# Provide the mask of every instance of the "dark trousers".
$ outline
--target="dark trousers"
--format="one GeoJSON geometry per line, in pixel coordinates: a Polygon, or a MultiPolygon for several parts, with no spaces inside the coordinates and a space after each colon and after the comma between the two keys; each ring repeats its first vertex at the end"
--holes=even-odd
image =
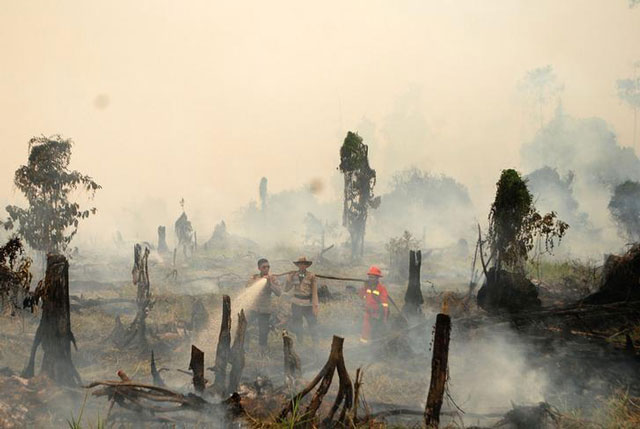
{"type": "Polygon", "coordinates": [[[257,324],[258,328],[258,332],[259,344],[261,348],[266,348],[268,343],[268,336],[270,328],[270,321],[271,313],[263,313],[252,311],[250,315],[250,324],[254,325],[257,324]]]}
{"type": "Polygon", "coordinates": [[[318,335],[317,334],[317,319],[313,312],[312,306],[300,306],[292,303],[292,311],[290,323],[290,329],[296,336],[297,341],[301,343],[303,340],[304,335],[303,324],[303,318],[307,320],[308,329],[313,343],[317,342],[318,335]]]}

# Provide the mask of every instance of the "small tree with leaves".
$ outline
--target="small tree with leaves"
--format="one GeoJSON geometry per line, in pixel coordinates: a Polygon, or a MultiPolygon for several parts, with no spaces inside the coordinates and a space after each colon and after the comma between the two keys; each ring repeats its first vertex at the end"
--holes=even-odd
{"type": "Polygon", "coordinates": [[[97,190],[101,188],[92,178],[77,171],[68,170],[71,157],[72,141],[57,135],[49,137],[34,137],[29,142],[29,152],[28,163],[15,170],[14,184],[24,195],[28,202],[28,209],[12,205],[6,207],[9,217],[3,224],[6,230],[17,228],[17,233],[35,250],[45,253],[57,253],[65,251],[78,229],[79,221],[96,212],[96,207],[81,210],[79,203],[71,200],[71,193],[82,188],[92,198],[97,190]]]}
{"type": "Polygon", "coordinates": [[[408,231],[404,231],[403,235],[398,237],[392,237],[385,246],[386,249],[389,253],[389,279],[395,281],[399,282],[408,280],[409,276],[409,264],[407,263],[411,250],[418,250],[421,246],[421,242],[412,236],[412,234],[408,231]]]}
{"type": "Polygon", "coordinates": [[[363,143],[363,139],[357,134],[349,131],[340,150],[340,161],[339,170],[343,173],[344,181],[343,225],[349,230],[351,246],[351,259],[360,259],[363,255],[365,230],[369,207],[376,209],[380,203],[380,197],[374,197],[373,191],[376,181],[376,171],[370,168],[368,157],[368,146],[363,143]]]}
{"type": "Polygon", "coordinates": [[[497,185],[496,196],[489,215],[489,223],[488,240],[490,248],[490,257],[498,274],[503,267],[513,271],[523,271],[529,253],[534,247],[536,238],[540,237],[544,244],[545,251],[549,252],[553,250],[556,240],[560,241],[568,228],[568,224],[558,219],[556,213],[552,212],[542,215],[535,208],[531,194],[528,189],[526,182],[516,170],[509,169],[503,170],[497,185]]]}
{"type": "Polygon", "coordinates": [[[23,298],[23,303],[32,306],[32,298],[29,291],[32,276],[30,272],[31,259],[25,256],[23,246],[21,240],[17,237],[11,237],[4,245],[0,247],[0,311],[9,308],[12,315],[20,308],[20,298],[23,298]]]}
{"type": "Polygon", "coordinates": [[[640,183],[633,181],[627,181],[615,187],[614,192],[608,205],[609,210],[613,219],[621,232],[626,238],[634,242],[640,241],[640,183]]]}

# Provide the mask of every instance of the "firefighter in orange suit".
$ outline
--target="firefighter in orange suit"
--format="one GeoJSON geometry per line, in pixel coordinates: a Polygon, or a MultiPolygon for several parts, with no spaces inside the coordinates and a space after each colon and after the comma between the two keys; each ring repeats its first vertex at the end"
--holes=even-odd
{"type": "Polygon", "coordinates": [[[364,304],[364,314],[361,337],[361,342],[367,343],[372,339],[378,338],[382,336],[389,316],[389,308],[388,293],[386,288],[380,281],[382,274],[381,270],[376,266],[371,266],[367,274],[369,278],[360,291],[364,304]]]}

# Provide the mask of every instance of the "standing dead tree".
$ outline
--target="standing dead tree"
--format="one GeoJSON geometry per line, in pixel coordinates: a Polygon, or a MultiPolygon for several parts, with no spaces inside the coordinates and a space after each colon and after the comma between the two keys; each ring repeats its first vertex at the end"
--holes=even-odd
{"type": "Polygon", "coordinates": [[[292,387],[296,386],[301,375],[301,362],[299,357],[293,347],[293,340],[286,330],[283,330],[282,335],[283,340],[284,362],[285,383],[288,387],[292,387]]]}
{"type": "Polygon", "coordinates": [[[190,327],[193,332],[199,332],[205,329],[208,325],[209,319],[209,315],[201,299],[197,298],[194,302],[192,308],[191,314],[190,327]]]}
{"type": "Polygon", "coordinates": [[[424,301],[421,289],[420,275],[422,255],[420,250],[416,251],[411,250],[409,253],[409,277],[408,286],[404,297],[405,301],[403,308],[403,313],[408,317],[410,317],[422,314],[421,306],[423,305],[424,301]]]}
{"type": "Polygon", "coordinates": [[[380,197],[374,197],[373,190],[376,183],[376,171],[370,168],[368,157],[368,146],[363,143],[363,139],[357,134],[349,131],[340,150],[340,161],[339,169],[344,175],[343,225],[349,230],[351,246],[351,259],[360,259],[363,255],[365,230],[369,207],[376,209],[380,203],[380,197]]]}
{"type": "Polygon", "coordinates": [[[132,270],[133,284],[137,286],[137,295],[136,299],[137,309],[136,315],[132,323],[126,330],[123,341],[118,344],[121,347],[127,347],[131,345],[145,351],[148,347],[148,343],[146,335],[146,318],[153,305],[150,292],[150,284],[148,270],[148,262],[149,250],[146,246],[143,253],[141,245],[137,243],[134,247],[134,266],[132,270]]]}
{"type": "Polygon", "coordinates": [[[188,219],[186,212],[184,210],[184,199],[181,199],[180,203],[183,210],[182,213],[176,221],[174,226],[176,235],[178,239],[178,247],[182,247],[184,256],[187,257],[188,255],[188,250],[193,250],[193,228],[191,223],[188,219]]]}
{"type": "Polygon", "coordinates": [[[268,180],[266,177],[262,177],[259,186],[259,191],[261,210],[264,215],[266,212],[267,207],[268,191],[268,180]]]}
{"type": "Polygon", "coordinates": [[[158,226],[158,243],[157,247],[158,253],[164,254],[169,253],[169,249],[166,242],[166,227],[164,226],[158,226]]]}
{"type": "Polygon", "coordinates": [[[231,368],[229,376],[229,381],[227,390],[227,394],[231,394],[237,391],[245,364],[245,356],[244,343],[247,326],[247,320],[243,309],[242,308],[238,316],[238,325],[235,333],[233,345],[230,350],[230,358],[231,368]]]}
{"type": "Polygon", "coordinates": [[[280,413],[279,418],[283,421],[289,413],[293,412],[295,406],[309,393],[317,386],[318,387],[310,402],[307,406],[301,418],[307,427],[313,427],[316,418],[316,414],[332,382],[334,374],[337,370],[339,378],[339,388],[333,405],[323,423],[327,425],[332,422],[337,411],[342,406],[338,419],[338,423],[343,424],[347,418],[347,414],[353,406],[353,385],[349,376],[344,362],[343,349],[344,338],[333,336],[330,355],[323,368],[307,386],[289,400],[286,405],[280,413]]]}
{"type": "Polygon", "coordinates": [[[439,424],[439,420],[447,379],[448,354],[451,326],[451,320],[448,315],[441,313],[437,315],[433,345],[432,368],[430,386],[424,414],[425,422],[427,428],[437,428],[439,424]]]}
{"type": "Polygon", "coordinates": [[[215,392],[222,394],[226,391],[226,371],[230,353],[231,337],[231,301],[229,295],[223,295],[223,305],[222,318],[216,353],[215,365],[213,369],[215,373],[215,378],[213,388],[215,392]]]}
{"type": "Polygon", "coordinates": [[[28,363],[22,374],[26,379],[34,376],[35,356],[38,346],[42,344],[43,354],[41,372],[60,384],[73,386],[81,383],[80,377],[72,362],[71,355],[71,342],[77,350],[74,336],[71,330],[70,317],[68,262],[64,255],[51,254],[47,256],[47,265],[43,288],[39,293],[43,301],[41,321],[36,332],[28,363]]]}
{"type": "Polygon", "coordinates": [[[204,352],[197,348],[196,346],[192,345],[191,348],[191,359],[189,364],[189,368],[193,373],[193,381],[194,389],[199,393],[203,392],[207,381],[204,376],[204,352]]]}

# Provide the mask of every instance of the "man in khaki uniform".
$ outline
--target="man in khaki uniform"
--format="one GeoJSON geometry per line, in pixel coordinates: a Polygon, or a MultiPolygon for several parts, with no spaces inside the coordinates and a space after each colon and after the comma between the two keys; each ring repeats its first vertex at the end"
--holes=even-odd
{"type": "Polygon", "coordinates": [[[293,262],[299,270],[288,275],[286,280],[285,291],[293,290],[290,327],[291,331],[295,333],[298,341],[302,342],[304,336],[303,327],[303,318],[306,319],[313,345],[317,342],[317,326],[318,304],[317,282],[315,275],[306,269],[313,263],[304,257],[302,257],[293,262]]]}
{"type": "Polygon", "coordinates": [[[269,330],[270,326],[270,321],[272,310],[272,295],[281,296],[281,290],[277,278],[269,273],[270,265],[267,259],[262,258],[258,262],[259,273],[252,276],[246,286],[251,287],[256,282],[264,278],[267,282],[259,293],[249,312],[249,320],[250,324],[258,324],[260,354],[265,355],[267,351],[269,330]]]}

